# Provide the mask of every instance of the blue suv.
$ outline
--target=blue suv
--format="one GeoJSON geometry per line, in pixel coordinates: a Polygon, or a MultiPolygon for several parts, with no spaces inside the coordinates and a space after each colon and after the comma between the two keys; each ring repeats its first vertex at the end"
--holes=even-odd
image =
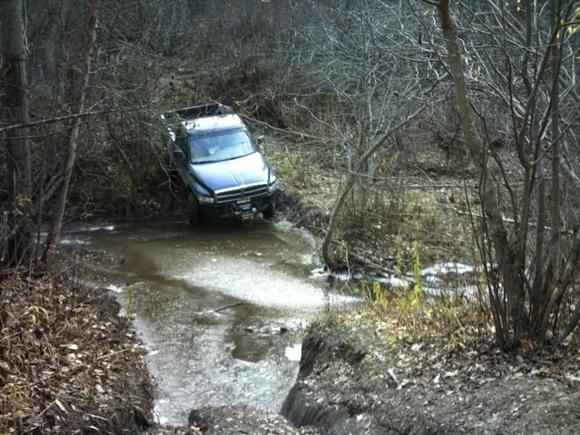
{"type": "Polygon", "coordinates": [[[277,188],[277,177],[245,124],[229,107],[218,103],[212,103],[203,105],[179,109],[168,112],[161,117],[169,134],[168,145],[171,162],[188,188],[187,211],[190,224],[196,225],[202,222],[205,216],[220,218],[236,218],[242,220],[252,219],[260,215],[270,219],[274,213],[277,188]]]}

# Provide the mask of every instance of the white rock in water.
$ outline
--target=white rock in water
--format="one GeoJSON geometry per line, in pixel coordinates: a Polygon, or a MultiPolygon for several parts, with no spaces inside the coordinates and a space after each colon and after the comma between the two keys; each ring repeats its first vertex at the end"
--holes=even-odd
{"type": "Polygon", "coordinates": [[[294,345],[295,346],[286,347],[285,351],[285,355],[288,360],[293,361],[300,361],[301,355],[302,346],[300,342],[299,343],[294,345]]]}
{"type": "Polygon", "coordinates": [[[109,284],[107,287],[107,289],[116,293],[122,293],[124,289],[124,287],[113,284],[109,284]]]}

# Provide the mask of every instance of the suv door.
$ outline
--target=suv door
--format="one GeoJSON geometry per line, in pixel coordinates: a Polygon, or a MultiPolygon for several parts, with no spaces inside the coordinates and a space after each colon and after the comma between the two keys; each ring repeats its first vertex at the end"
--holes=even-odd
{"type": "Polygon", "coordinates": [[[179,174],[187,186],[188,184],[188,178],[189,162],[187,142],[187,133],[182,129],[178,129],[176,132],[174,141],[172,141],[172,148],[171,150],[173,163],[179,174]]]}

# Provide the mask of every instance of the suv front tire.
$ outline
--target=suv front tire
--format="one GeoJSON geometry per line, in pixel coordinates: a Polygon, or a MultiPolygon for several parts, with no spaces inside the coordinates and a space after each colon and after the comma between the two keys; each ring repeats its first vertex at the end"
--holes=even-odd
{"type": "Polygon", "coordinates": [[[186,209],[187,217],[188,221],[191,226],[200,226],[203,222],[203,213],[198,201],[197,200],[191,191],[188,195],[186,202],[186,209]]]}
{"type": "Polygon", "coordinates": [[[275,205],[276,204],[272,203],[262,212],[264,219],[270,220],[273,218],[275,211],[275,205]]]}

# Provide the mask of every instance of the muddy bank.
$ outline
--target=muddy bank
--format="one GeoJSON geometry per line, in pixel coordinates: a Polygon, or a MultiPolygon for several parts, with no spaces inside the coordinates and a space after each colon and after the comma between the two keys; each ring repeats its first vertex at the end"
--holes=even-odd
{"type": "Polygon", "coordinates": [[[505,354],[485,339],[453,345],[444,337],[435,335],[414,342],[407,340],[392,342],[386,338],[390,325],[365,311],[329,315],[311,325],[304,339],[299,378],[284,404],[283,414],[297,426],[312,425],[329,434],[468,433],[505,433],[514,434],[535,433],[554,434],[577,433],[580,428],[580,382],[577,371],[579,356],[575,351],[567,354],[551,353],[505,354]]]}
{"type": "Polygon", "coordinates": [[[4,280],[0,285],[0,433],[71,433],[75,432],[138,433],[150,426],[152,419],[152,386],[143,358],[143,351],[140,343],[126,321],[118,317],[119,306],[107,291],[76,286],[67,278],[45,278],[30,281],[14,279],[4,280]]]}
{"type": "Polygon", "coordinates": [[[316,236],[322,237],[328,223],[329,217],[328,213],[324,212],[322,208],[313,203],[307,199],[300,190],[288,186],[284,186],[279,189],[277,200],[277,212],[294,225],[298,227],[304,228],[316,236]]]}

